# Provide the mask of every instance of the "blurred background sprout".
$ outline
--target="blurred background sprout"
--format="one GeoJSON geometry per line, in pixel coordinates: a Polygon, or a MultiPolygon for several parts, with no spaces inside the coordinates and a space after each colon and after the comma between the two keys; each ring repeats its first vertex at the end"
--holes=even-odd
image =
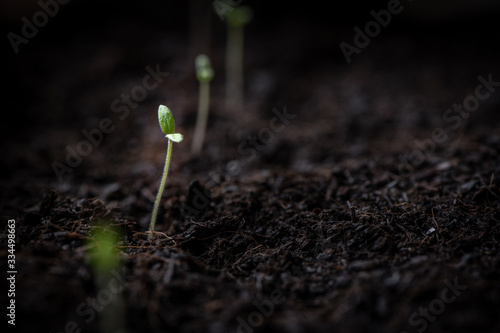
{"type": "Polygon", "coordinates": [[[204,54],[200,54],[195,58],[196,75],[199,82],[199,98],[197,119],[192,144],[191,150],[194,155],[199,155],[202,149],[207,125],[209,111],[210,97],[210,82],[213,78],[214,74],[209,57],[204,54]]]}
{"type": "Polygon", "coordinates": [[[243,68],[244,36],[244,26],[252,20],[253,16],[253,12],[250,7],[240,6],[226,14],[227,29],[226,62],[226,106],[240,111],[244,106],[244,72],[243,68]]]}

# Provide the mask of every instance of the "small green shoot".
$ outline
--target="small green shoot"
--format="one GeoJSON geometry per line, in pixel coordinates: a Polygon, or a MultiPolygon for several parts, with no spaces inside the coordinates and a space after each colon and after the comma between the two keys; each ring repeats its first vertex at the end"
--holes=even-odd
{"type": "Polygon", "coordinates": [[[210,82],[213,78],[214,74],[209,57],[204,54],[201,54],[196,57],[195,61],[196,75],[199,82],[199,98],[197,119],[192,144],[191,150],[194,155],[199,155],[202,149],[206,130],[209,111],[210,93],[210,82]]]}
{"type": "Polygon", "coordinates": [[[183,134],[175,133],[175,124],[173,116],[170,110],[167,106],[160,105],[158,109],[158,116],[159,122],[161,129],[167,138],[168,140],[167,154],[162,178],[157,195],[155,202],[150,224],[150,231],[147,239],[152,239],[154,231],[156,220],[158,214],[159,206],[168,175],[169,166],[171,157],[172,146],[172,142],[181,142],[183,139],[183,134]]]}
{"type": "Polygon", "coordinates": [[[110,230],[101,227],[94,232],[93,233],[93,238],[90,242],[92,249],[90,257],[90,263],[95,273],[99,275],[104,275],[110,272],[110,271],[118,269],[119,265],[118,256],[117,258],[118,253],[116,247],[118,242],[118,238],[117,234],[110,230]]]}
{"type": "Polygon", "coordinates": [[[102,303],[102,311],[100,323],[101,328],[100,332],[106,333],[119,332],[123,332],[125,325],[125,308],[123,300],[120,293],[124,286],[117,285],[116,274],[120,274],[120,267],[119,252],[117,248],[119,240],[119,234],[109,228],[109,223],[104,223],[92,232],[92,238],[88,241],[90,265],[94,274],[95,284],[98,291],[97,295],[106,294],[110,297],[105,303],[102,303]],[[109,285],[114,285],[112,290],[109,285]]]}
{"type": "Polygon", "coordinates": [[[240,110],[244,107],[244,88],[243,61],[244,39],[243,27],[253,19],[253,11],[248,7],[244,6],[240,6],[235,8],[226,15],[228,30],[226,50],[226,105],[231,108],[231,107],[240,110]]]}

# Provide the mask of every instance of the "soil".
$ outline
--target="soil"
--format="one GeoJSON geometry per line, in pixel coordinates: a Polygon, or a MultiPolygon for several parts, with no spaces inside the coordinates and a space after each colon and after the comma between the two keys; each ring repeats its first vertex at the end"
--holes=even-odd
{"type": "MultiPolygon", "coordinates": [[[[255,3],[255,22],[249,24],[245,42],[246,103],[244,111],[225,107],[224,66],[225,27],[212,12],[212,46],[209,51],[215,70],[207,135],[201,156],[192,156],[190,149],[197,109],[198,84],[194,75],[193,54],[199,47],[190,43],[186,4],[181,4],[171,23],[159,19],[176,6],[152,1],[142,8],[133,0],[120,7],[107,5],[95,14],[96,2],[70,4],[2,67],[11,87],[6,91],[2,129],[1,213],[3,229],[1,253],[7,259],[8,219],[15,219],[16,325],[18,332],[458,332],[500,332],[500,141],[499,128],[500,88],[484,85],[484,81],[500,81],[497,29],[491,16],[467,17],[431,26],[402,15],[347,63],[338,47],[341,41],[352,43],[354,25],[362,26],[370,17],[356,14],[378,8],[375,4],[348,10],[345,19],[333,25],[326,15],[309,9],[255,3]],[[175,115],[176,131],[184,134],[184,142],[173,144],[172,161],[153,240],[147,240],[147,231],[168,145],[157,124],[157,105],[166,103],[175,115]],[[108,277],[121,286],[109,301],[104,295],[99,273],[90,262],[93,232],[104,229],[118,236],[116,251],[121,268],[108,277]],[[136,95],[150,72],[156,72],[157,85],[135,104],[123,102],[123,94],[136,95]],[[487,95],[474,112],[446,111],[473,99],[478,90],[487,95]],[[68,149],[86,152],[80,159],[68,156],[68,149]],[[85,145],[85,129],[98,144],[85,145]],[[58,175],[53,165],[66,165],[58,175]]],[[[20,27],[4,22],[5,27],[19,32],[20,27]]],[[[7,260],[2,260],[2,271],[8,272],[7,260]]]]}

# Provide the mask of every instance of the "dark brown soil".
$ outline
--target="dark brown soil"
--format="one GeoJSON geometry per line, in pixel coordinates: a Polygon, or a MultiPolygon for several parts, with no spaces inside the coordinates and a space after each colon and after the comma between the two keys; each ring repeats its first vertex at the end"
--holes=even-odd
{"type": "MultiPolygon", "coordinates": [[[[446,120],[446,111],[474,94],[483,80],[500,81],[498,34],[490,16],[464,17],[431,26],[402,15],[347,64],[338,46],[341,41],[352,43],[353,27],[368,22],[370,9],[385,8],[376,4],[349,10],[338,25],[314,10],[255,3],[256,21],[249,24],[246,42],[246,109],[226,110],[224,98],[224,61],[225,27],[213,13],[212,47],[209,52],[215,68],[209,123],[203,152],[198,158],[189,153],[199,97],[192,56],[200,47],[189,43],[186,5],[182,4],[169,22],[161,22],[158,12],[171,13],[175,5],[152,2],[141,7],[133,0],[118,8],[105,6],[98,15],[94,3],[74,2],[4,65],[3,72],[9,78],[2,131],[1,217],[5,227],[1,242],[1,256],[7,258],[7,220],[16,219],[16,326],[19,332],[102,332],[106,322],[121,321],[128,332],[500,332],[500,137],[499,133],[500,91],[495,85],[476,111],[446,120]],[[119,236],[118,253],[122,267],[114,276],[123,287],[115,298],[125,314],[91,302],[100,295],[97,273],[91,268],[89,241],[104,222],[119,236]],[[173,146],[172,163],[160,210],[155,240],[145,239],[166,152],[166,142],[156,121],[158,104],[168,104],[186,140],[173,146]],[[53,162],[67,164],[67,147],[74,149],[106,117],[115,126],[71,172],[56,175],[53,162]],[[113,101],[141,86],[148,68],[167,73],[136,107],[113,113],[113,101]],[[443,129],[446,140],[433,141],[435,129],[443,129]]],[[[21,29],[4,22],[6,29],[21,29]]],[[[6,261],[2,260],[2,271],[8,271],[6,261]]]]}

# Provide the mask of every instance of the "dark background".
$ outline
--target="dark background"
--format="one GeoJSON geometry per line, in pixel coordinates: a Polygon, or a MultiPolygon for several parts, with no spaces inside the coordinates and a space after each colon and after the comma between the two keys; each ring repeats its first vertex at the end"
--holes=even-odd
{"type": "MultiPolygon", "coordinates": [[[[210,54],[214,49],[223,50],[225,39],[225,26],[213,12],[211,17],[213,30],[208,41],[194,40],[191,35],[202,34],[207,37],[203,30],[194,34],[190,17],[207,17],[199,13],[199,7],[211,10],[210,1],[191,1],[195,10],[190,10],[188,1],[90,1],[74,0],[60,7],[60,12],[25,45],[21,45],[19,54],[15,55],[6,36],[7,32],[21,33],[21,17],[26,16],[31,22],[33,13],[40,9],[35,1],[2,1],[0,15],[4,35],[2,71],[4,79],[4,113],[8,110],[9,121],[2,122],[2,137],[20,140],[27,139],[22,131],[34,125],[52,126],[71,125],[64,116],[54,121],[48,117],[47,94],[42,91],[56,77],[58,62],[79,56],[83,58],[80,65],[67,69],[75,82],[87,69],[84,61],[93,56],[103,44],[116,45],[127,55],[112,74],[135,67],[143,69],[145,64],[132,59],[141,53],[151,55],[151,63],[170,57],[195,57],[189,50],[191,40],[202,44],[196,49],[210,54]],[[168,50],[169,54],[162,54],[161,34],[175,37],[179,44],[168,50]],[[157,38],[158,49],[150,50],[157,38]]],[[[379,66],[390,64],[392,67],[408,65],[408,61],[422,63],[431,59],[437,65],[447,69],[469,57],[493,59],[498,55],[498,26],[496,20],[500,12],[498,2],[491,0],[476,1],[402,1],[403,13],[393,16],[390,25],[382,31],[360,55],[353,55],[354,62],[370,61],[374,57],[381,57],[379,66]],[[411,49],[412,59],[405,59],[407,48],[411,49]]],[[[285,48],[280,59],[266,58],[268,66],[292,66],[288,69],[295,76],[300,75],[302,70],[322,62],[341,67],[348,67],[338,45],[343,41],[353,44],[354,26],[362,27],[371,19],[370,10],[378,11],[387,7],[387,1],[364,1],[332,3],[328,8],[321,2],[245,1],[241,4],[251,6],[255,12],[255,20],[247,28],[247,48],[265,58],[271,44],[285,48]],[[294,63],[294,41],[308,41],[299,47],[301,54],[299,63],[294,63]]],[[[448,69],[466,71],[479,61],[448,69]]],[[[71,103],[64,106],[64,113],[79,114],[71,103]]],[[[168,70],[191,73],[193,68],[177,68],[168,70]]],[[[100,83],[113,77],[94,77],[100,83]]],[[[72,99],[57,92],[58,99],[72,99]]],[[[163,51],[169,47],[163,44],[163,51]]]]}
{"type": "MultiPolygon", "coordinates": [[[[49,161],[64,159],[64,146],[78,142],[81,129],[95,127],[96,121],[108,114],[111,102],[132,85],[131,75],[140,80],[146,67],[161,63],[172,76],[161,85],[161,89],[152,93],[133,115],[140,118],[146,109],[197,88],[192,63],[196,54],[203,52],[211,55],[216,71],[212,100],[223,99],[224,69],[225,25],[214,12],[209,1],[74,1],[60,7],[59,13],[49,21],[27,45],[21,44],[19,54],[15,55],[5,35],[9,32],[20,33],[23,15],[31,21],[33,13],[40,9],[35,1],[2,2],[1,22],[4,33],[2,71],[5,120],[1,122],[1,139],[5,156],[2,175],[8,178],[33,162],[49,183],[53,181],[49,161]],[[33,142],[44,147],[47,157],[16,160],[20,149],[26,150],[33,142]],[[61,136],[48,133],[53,128],[64,132],[61,136]]],[[[373,19],[369,11],[387,9],[386,1],[364,1],[335,3],[330,8],[320,3],[247,1],[243,3],[255,9],[255,19],[246,29],[246,47],[247,95],[258,107],[257,113],[263,113],[278,105],[288,105],[295,110],[318,89],[299,94],[286,90],[307,80],[318,73],[347,78],[363,84],[365,89],[377,88],[408,105],[409,99],[394,88],[405,87],[410,91],[424,90],[433,96],[424,100],[420,106],[424,108],[412,116],[432,128],[434,120],[442,124],[440,115],[454,103],[459,102],[476,86],[478,75],[497,74],[499,31],[496,19],[500,12],[496,1],[402,1],[403,13],[392,16],[391,23],[358,54],[352,54],[353,63],[347,64],[339,47],[342,41],[353,44],[355,26],[362,27],[373,19]],[[274,83],[270,89],[258,82],[263,75],[274,83]],[[443,82],[447,91],[440,91],[440,86],[432,88],[433,82],[443,82]],[[372,82],[361,76],[373,72],[372,82]],[[265,96],[257,93],[267,89],[265,96]],[[376,80],[379,74],[386,80],[376,80]]],[[[489,99],[475,120],[494,127],[497,116],[488,105],[498,105],[497,95],[489,99]]],[[[337,111],[344,114],[363,115],[368,109],[355,111],[351,105],[364,100],[362,96],[354,96],[350,105],[337,111]]],[[[183,107],[188,109],[187,122],[193,121],[196,103],[189,97],[183,107]]],[[[351,128],[346,137],[338,136],[339,140],[353,141],[361,129],[351,128]]],[[[392,115],[390,122],[404,132],[406,124],[392,115]]],[[[329,88],[327,79],[322,84],[334,100],[337,87],[329,88]]]]}

